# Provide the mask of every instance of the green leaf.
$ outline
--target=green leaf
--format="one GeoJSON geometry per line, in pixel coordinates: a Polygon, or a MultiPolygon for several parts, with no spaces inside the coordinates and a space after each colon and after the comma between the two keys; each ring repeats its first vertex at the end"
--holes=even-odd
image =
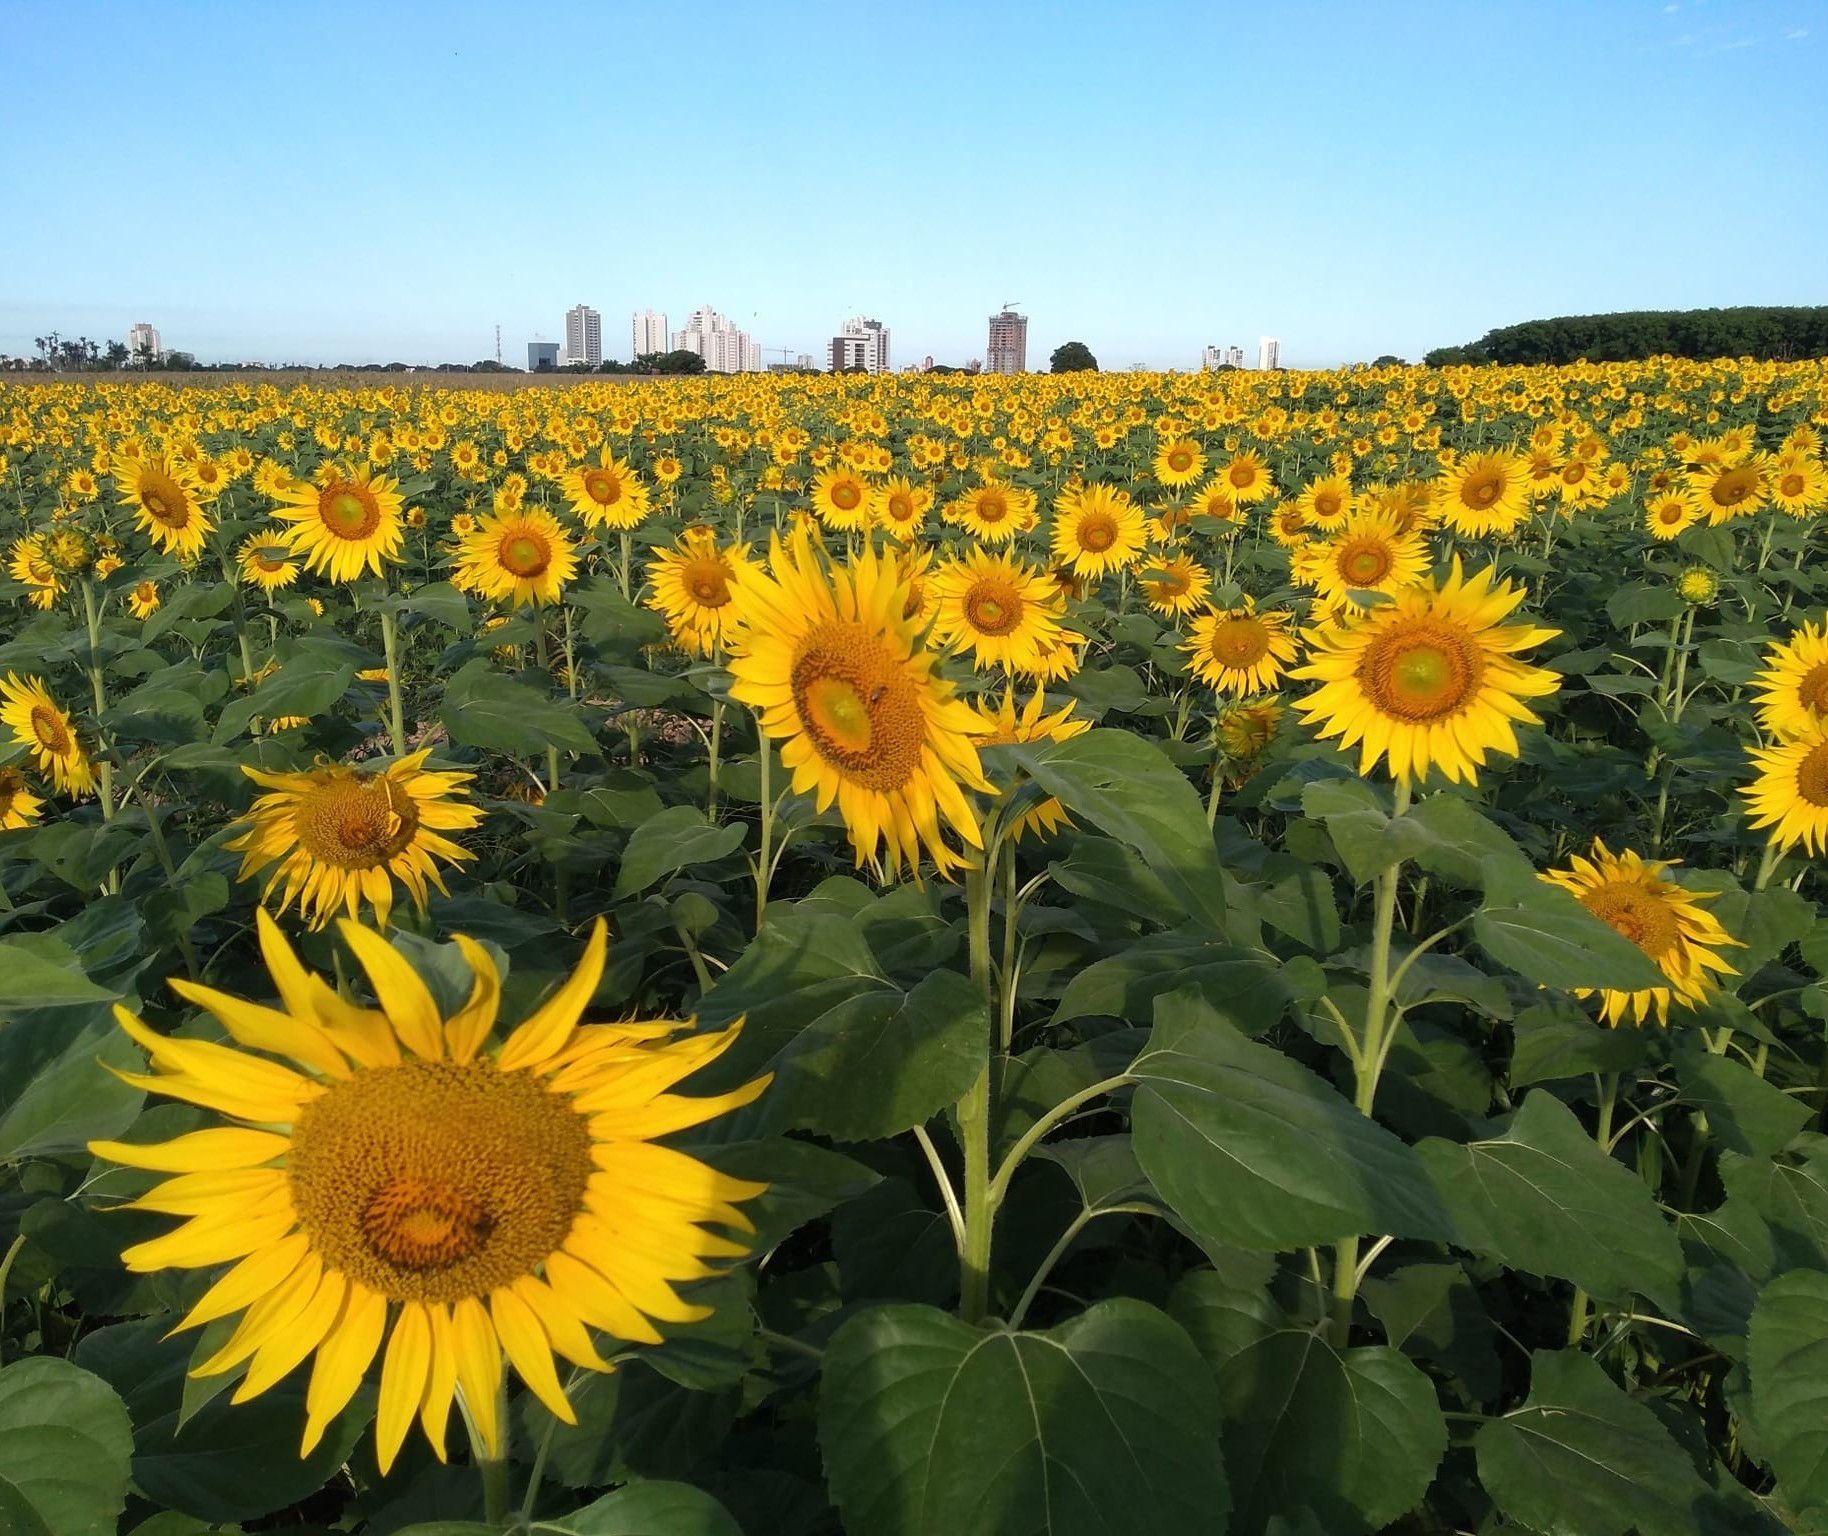
{"type": "Polygon", "coordinates": [[[1123,952],[1089,964],[1069,980],[1052,1017],[1055,1024],[1078,1018],[1103,1015],[1141,1024],[1151,1019],[1158,998],[1166,992],[1192,987],[1223,1002],[1249,1035],[1261,1034],[1283,1015],[1305,974],[1295,963],[1283,962],[1266,953],[1210,941],[1205,930],[1182,930],[1149,935],[1128,945],[1123,952]]]}
{"type": "Polygon", "coordinates": [[[1015,760],[1050,794],[1058,798],[1071,813],[1134,848],[1187,914],[1216,929],[1225,925],[1225,903],[1222,876],[1214,842],[1200,798],[1180,770],[1154,744],[1127,731],[1095,729],[1065,742],[1031,743],[1012,750],[1015,760]]]}
{"type": "Polygon", "coordinates": [[[1475,1444],[1480,1479],[1499,1508],[1511,1519],[1550,1536],[1696,1536],[1695,1510],[1708,1491],[1686,1456],[1648,1407],[1625,1395],[1588,1356],[1573,1350],[1533,1354],[1530,1395],[1523,1406],[1481,1428],[1475,1444]]]}
{"type": "Polygon", "coordinates": [[[550,746],[592,756],[600,751],[594,737],[579,718],[575,706],[558,703],[544,691],[509,678],[494,670],[486,658],[471,660],[447,681],[439,717],[453,741],[473,747],[531,755],[550,746]]]}
{"type": "Polygon", "coordinates": [[[1129,1069],[1138,1083],[1132,1113],[1136,1156],[1158,1192],[1196,1232],[1219,1243],[1270,1251],[1332,1243],[1345,1236],[1367,1233],[1442,1239],[1451,1233],[1446,1214],[1415,1151],[1367,1117],[1316,1075],[1273,1048],[1250,1041],[1215,1007],[1197,994],[1180,992],[1159,1001],[1149,1046],[1129,1069]]]}
{"type": "Polygon", "coordinates": [[[142,1070],[143,1060],[130,1040],[104,1018],[78,1028],[68,1010],[48,1010],[0,1023],[0,1163],[80,1151],[90,1139],[116,1136],[134,1121],[144,1097],[142,1091],[118,1080],[103,1064],[123,1070],[142,1070]]]}
{"type": "Polygon", "coordinates": [[[1452,1217],[1460,1245],[1520,1270],[1571,1280],[1597,1297],[1617,1301],[1639,1292],[1675,1311],[1683,1265],[1680,1245],[1644,1182],[1623,1164],[1602,1152],[1571,1112],[1547,1090],[1530,1092],[1503,1136],[1462,1145],[1431,1138],[1417,1147],[1452,1217]]]}
{"type": "Polygon", "coordinates": [[[1667,985],[1667,978],[1639,947],[1585,908],[1573,895],[1538,878],[1535,874],[1501,859],[1488,859],[1484,866],[1487,903],[1474,917],[1473,932],[1479,944],[1494,958],[1535,983],[1564,989],[1601,988],[1630,991],[1667,985]]]}
{"type": "Polygon", "coordinates": [[[628,840],[614,888],[614,899],[622,900],[642,892],[662,878],[694,865],[713,863],[732,854],[744,844],[745,824],[738,822],[717,826],[695,805],[679,805],[661,811],[638,826],[628,840]]]}
{"type": "Polygon", "coordinates": [[[1719,1144],[1737,1153],[1765,1158],[1781,1151],[1815,1114],[1809,1105],[1767,1082],[1740,1061],[1685,1043],[1675,1052],[1675,1063],[1681,1086],[1680,1101],[1697,1106],[1707,1114],[1709,1127],[1719,1144]]]}
{"type": "Polygon", "coordinates": [[[694,1486],[677,1482],[651,1481],[634,1483],[618,1489],[574,1513],[532,1525],[532,1536],[681,1536],[744,1536],[732,1516],[713,1496],[694,1486]]]}
{"type": "Polygon", "coordinates": [[[51,1008],[113,1003],[122,994],[94,984],[88,977],[75,953],[55,939],[37,935],[30,946],[17,940],[0,938],[0,1020],[26,1009],[51,1008]]]}
{"type": "Polygon", "coordinates": [[[1409,845],[1408,854],[1425,872],[1465,888],[1480,888],[1486,879],[1485,861],[1491,858],[1522,872],[1532,867],[1521,846],[1458,794],[1442,791],[1416,802],[1401,819],[1409,845]]]}
{"type": "Polygon", "coordinates": [[[1495,1398],[1502,1384],[1496,1349],[1496,1332],[1464,1268],[1458,1264],[1418,1263],[1367,1279],[1360,1289],[1367,1308],[1384,1327],[1388,1342],[1408,1355],[1459,1378],[1476,1402],[1495,1398]]]}
{"type": "Polygon", "coordinates": [[[1384,1345],[1338,1352],[1317,1333],[1283,1328],[1234,1355],[1219,1382],[1226,1461],[1236,1503],[1235,1529],[1242,1533],[1262,1531],[1272,1516],[1306,1507],[1316,1512],[1329,1536],[1378,1531],[1423,1500],[1447,1444],[1446,1426],[1428,1377],[1397,1350],[1384,1345]]]}
{"type": "Polygon", "coordinates": [[[1232,1359],[1243,1350],[1287,1326],[1288,1319],[1267,1290],[1276,1270],[1271,1256],[1228,1250],[1218,1254],[1218,1267],[1191,1271],[1175,1285],[1168,1302],[1167,1312],[1183,1327],[1218,1381],[1223,1381],[1232,1359]]]}
{"type": "Polygon", "coordinates": [[[1303,814],[1322,823],[1349,873],[1357,884],[1369,883],[1396,856],[1384,839],[1392,818],[1374,788],[1364,780],[1348,777],[1327,778],[1305,785],[1300,795],[1303,814]]]}
{"type": "Polygon", "coordinates": [[[1683,613],[1688,606],[1673,585],[1654,585],[1648,582],[1640,581],[1619,587],[1606,602],[1606,614],[1616,627],[1623,629],[1639,624],[1672,619],[1683,613]]]}
{"type": "Polygon", "coordinates": [[[429,618],[458,634],[468,634],[472,627],[472,616],[467,596],[448,582],[429,583],[397,599],[400,611],[419,614],[429,618]]]}
{"type": "Polygon", "coordinates": [[[550,1439],[549,1474],[569,1488],[596,1487],[633,1478],[683,1476],[714,1451],[730,1432],[739,1396],[734,1388],[704,1391],[687,1389],[659,1375],[638,1358],[621,1364],[613,1374],[592,1373],[568,1393],[578,1423],[556,1423],[536,1399],[524,1398],[522,1412],[532,1440],[550,1439]]]}
{"type": "Polygon", "coordinates": [[[343,648],[304,639],[294,655],[244,697],[227,705],[222,712],[212,739],[218,745],[237,737],[255,717],[276,718],[296,715],[315,719],[341,698],[354,679],[356,667],[343,648]]]}
{"type": "Polygon", "coordinates": [[[127,1410],[114,1390],[100,1378],[59,1358],[36,1355],[0,1369],[0,1530],[25,1533],[41,1530],[53,1536],[112,1536],[126,1500],[133,1433],[127,1410]]]}
{"type": "Polygon", "coordinates": [[[1629,1071],[1644,1057],[1646,1033],[1635,1028],[1613,1029],[1602,1026],[1572,1002],[1559,1000],[1523,1010],[1513,1024],[1514,1043],[1508,1080],[1514,1091],[1537,1083],[1629,1071]]]}
{"type": "Polygon", "coordinates": [[[819,1436],[833,1496],[850,1531],[889,1536],[1108,1536],[1111,1531],[1224,1531],[1228,1497],[1212,1427],[1219,1406],[1210,1375],[1187,1336],[1166,1315],[1138,1301],[1114,1298],[1047,1332],[982,1331],[930,1307],[903,1305],[872,1308],[849,1319],[832,1338],[824,1357],[819,1436]]]}
{"type": "Polygon", "coordinates": [[[1751,1317],[1748,1360],[1756,1421],[1782,1496],[1796,1510],[1828,1505],[1828,1275],[1804,1269],[1778,1276],[1762,1289],[1751,1317]]]}

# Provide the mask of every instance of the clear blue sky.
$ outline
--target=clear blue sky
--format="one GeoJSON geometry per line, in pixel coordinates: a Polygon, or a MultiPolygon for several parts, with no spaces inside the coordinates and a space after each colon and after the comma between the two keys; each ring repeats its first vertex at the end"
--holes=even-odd
{"type": "Polygon", "coordinates": [[[498,320],[508,361],[524,363],[530,337],[562,338],[562,312],[580,299],[603,311],[606,354],[627,356],[629,311],[654,306],[675,325],[709,302],[771,346],[816,352],[845,316],[864,312],[892,326],[895,360],[982,356],[987,315],[1012,298],[1030,318],[1030,367],[1066,339],[1084,339],[1105,365],[1197,366],[1200,346],[1281,337],[1285,365],[1317,366],[1473,339],[1493,326],[1559,313],[1828,300],[1828,0],[1381,0],[1377,3],[737,4],[84,3],[80,0],[5,0],[0,68],[1,352],[30,355],[36,334],[120,338],[139,319],[202,359],[468,361],[491,354],[498,320]]]}

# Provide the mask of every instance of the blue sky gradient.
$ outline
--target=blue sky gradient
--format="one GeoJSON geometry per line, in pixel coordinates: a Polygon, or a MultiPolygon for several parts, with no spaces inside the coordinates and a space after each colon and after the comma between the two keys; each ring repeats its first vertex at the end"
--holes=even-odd
{"type": "Polygon", "coordinates": [[[119,339],[139,319],[204,360],[465,362],[492,354],[497,321],[510,363],[534,336],[562,339],[562,312],[580,299],[603,311],[606,354],[627,357],[629,311],[653,305],[677,327],[695,305],[712,303],[769,346],[816,353],[845,316],[869,313],[893,327],[895,361],[982,357],[986,316],[1012,298],[1030,318],[1030,367],[1067,339],[1084,339],[1106,366],[1197,367],[1200,346],[1280,337],[1285,366],[1328,366],[1389,351],[1407,357],[1530,317],[1621,309],[1828,302],[1828,0],[1383,0],[1383,4],[725,5],[107,4],[5,0],[0,199],[12,226],[0,254],[0,352],[29,356],[44,331],[119,339]]]}

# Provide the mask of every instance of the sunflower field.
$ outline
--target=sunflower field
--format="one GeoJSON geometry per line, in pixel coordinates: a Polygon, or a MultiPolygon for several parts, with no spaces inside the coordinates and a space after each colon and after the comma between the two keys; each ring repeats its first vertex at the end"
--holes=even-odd
{"type": "Polygon", "coordinates": [[[1828,363],[1655,362],[1556,369],[593,381],[481,391],[258,381],[0,386],[0,1530],[11,1536],[461,1536],[514,1529],[568,1536],[1675,1535],[1828,1531],[1828,890],[1828,363]]]}

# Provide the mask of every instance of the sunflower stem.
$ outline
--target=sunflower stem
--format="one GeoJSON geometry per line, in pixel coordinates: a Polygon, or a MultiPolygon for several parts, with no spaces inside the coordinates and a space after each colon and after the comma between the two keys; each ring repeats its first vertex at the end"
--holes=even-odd
{"type": "MultiPolygon", "coordinates": [[[[1361,1054],[1354,1064],[1356,1108],[1367,1117],[1372,1116],[1377,1086],[1397,1023],[1389,1007],[1395,989],[1390,962],[1397,893],[1404,861],[1397,858],[1376,875],[1371,960],[1361,1054]]],[[[1336,1246],[1331,1337],[1334,1347],[1343,1349],[1348,1343],[1355,1298],[1362,1278],[1359,1269],[1359,1239],[1356,1235],[1344,1239],[1336,1246]]],[[[1407,776],[1395,780],[1392,820],[1406,815],[1411,799],[1411,787],[1407,776]]]]}
{"type": "Polygon", "coordinates": [[[759,934],[764,918],[773,869],[770,853],[775,808],[772,799],[770,745],[757,715],[757,721],[760,773],[760,838],[756,866],[756,887],[755,930],[759,934]]]}
{"type": "MultiPolygon", "coordinates": [[[[1613,1142],[1612,1127],[1617,1099],[1618,1077],[1616,1073],[1595,1074],[1598,1110],[1595,1137],[1599,1148],[1609,1156],[1613,1142]]],[[[1585,1289],[1577,1286],[1573,1295],[1566,1343],[1568,1348],[1578,1348],[1586,1333],[1590,1312],[1590,1299],[1585,1289]]]]}
{"type": "MultiPolygon", "coordinates": [[[[26,1239],[22,1230],[17,1234],[0,1261],[0,1310],[3,1310],[6,1283],[12,1266],[16,1257],[23,1247],[26,1239]]],[[[0,1345],[4,1345],[4,1333],[0,1331],[0,1345]]],[[[0,1361],[3,1361],[3,1353],[0,1353],[0,1361]]]]}
{"type": "Polygon", "coordinates": [[[407,755],[407,741],[405,729],[399,665],[399,641],[397,615],[392,609],[384,606],[380,612],[380,617],[388,691],[390,737],[396,758],[407,755]]]}
{"type": "Polygon", "coordinates": [[[1766,844],[1753,885],[1754,892],[1760,892],[1766,889],[1781,859],[1781,855],[1777,842],[1773,839],[1766,844]]]}
{"type": "MultiPolygon", "coordinates": [[[[960,1316],[966,1323],[977,1324],[987,1312],[994,1215],[990,1187],[991,1060],[986,1037],[986,1059],[975,1081],[956,1109],[963,1148],[965,1231],[960,1270],[960,1316]]],[[[993,830],[987,826],[983,860],[973,864],[966,874],[969,954],[972,979],[986,1000],[989,1018],[997,1017],[990,937],[992,882],[991,862],[996,853],[993,830]]]]}
{"type": "Polygon", "coordinates": [[[621,594],[625,602],[632,602],[631,593],[632,540],[629,529],[622,529],[619,534],[620,552],[620,562],[618,574],[621,594]]]}
{"type": "MultiPolygon", "coordinates": [[[[98,731],[107,706],[104,677],[99,654],[101,608],[97,601],[92,582],[85,577],[82,584],[88,639],[88,664],[98,731]]],[[[115,813],[113,790],[113,767],[109,756],[105,751],[97,755],[98,791],[104,821],[111,821],[115,813]]],[[[116,872],[111,870],[109,874],[110,888],[115,889],[116,872]]]]}

